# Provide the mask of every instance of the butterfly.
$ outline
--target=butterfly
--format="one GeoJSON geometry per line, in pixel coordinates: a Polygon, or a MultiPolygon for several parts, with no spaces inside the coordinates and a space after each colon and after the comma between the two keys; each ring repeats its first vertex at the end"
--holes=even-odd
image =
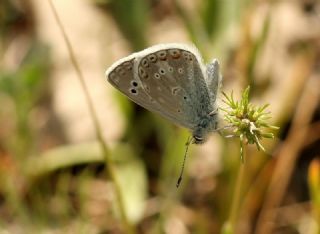
{"type": "Polygon", "coordinates": [[[156,45],[130,55],[117,61],[107,69],[106,76],[111,85],[112,85],[134,102],[148,110],[157,113],[175,124],[189,129],[192,133],[192,137],[187,146],[191,143],[200,144],[205,142],[209,133],[217,130],[218,118],[217,95],[222,78],[219,63],[217,59],[213,59],[209,64],[205,65],[199,52],[195,47],[184,44],[173,43],[156,45]]]}
{"type": "Polygon", "coordinates": [[[191,130],[194,143],[199,144],[205,142],[206,136],[217,128],[217,117],[218,111],[216,102],[218,89],[222,78],[220,71],[218,60],[215,59],[205,67],[199,52],[195,47],[183,44],[160,44],[130,55],[114,63],[106,72],[107,79],[113,86],[133,101],[146,109],[159,114],[177,125],[187,128],[191,130]]]}

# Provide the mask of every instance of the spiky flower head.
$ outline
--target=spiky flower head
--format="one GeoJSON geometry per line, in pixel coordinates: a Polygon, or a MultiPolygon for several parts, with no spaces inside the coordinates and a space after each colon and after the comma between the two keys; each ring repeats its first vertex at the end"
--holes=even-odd
{"type": "Polygon", "coordinates": [[[230,96],[222,92],[225,98],[223,101],[227,106],[227,108],[219,108],[226,113],[224,115],[224,120],[229,124],[231,129],[233,129],[233,133],[232,136],[239,137],[240,141],[240,152],[242,162],[243,160],[243,144],[255,144],[258,150],[265,150],[260,141],[264,138],[274,138],[274,134],[268,131],[272,130],[279,129],[278,127],[271,125],[267,122],[271,117],[269,112],[265,110],[270,104],[266,104],[260,107],[254,105],[249,102],[249,95],[250,87],[248,86],[243,93],[240,101],[234,101],[233,93],[232,91],[230,96]]]}

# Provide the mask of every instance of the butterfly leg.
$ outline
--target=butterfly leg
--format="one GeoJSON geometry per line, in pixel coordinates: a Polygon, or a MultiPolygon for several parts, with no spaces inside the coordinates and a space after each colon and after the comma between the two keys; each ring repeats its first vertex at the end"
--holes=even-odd
{"type": "Polygon", "coordinates": [[[218,108],[214,109],[216,110],[211,111],[208,115],[211,116],[216,115],[218,112],[218,108]]]}
{"type": "Polygon", "coordinates": [[[219,133],[220,135],[225,138],[234,138],[238,136],[232,134],[228,135],[223,135],[220,131],[219,133]]]}
{"type": "Polygon", "coordinates": [[[224,126],[220,128],[217,128],[215,131],[219,133],[219,135],[223,136],[221,137],[230,138],[236,137],[238,136],[233,134],[225,135],[223,132],[223,130],[229,129],[233,127],[232,125],[226,125],[228,126],[224,126]]]}

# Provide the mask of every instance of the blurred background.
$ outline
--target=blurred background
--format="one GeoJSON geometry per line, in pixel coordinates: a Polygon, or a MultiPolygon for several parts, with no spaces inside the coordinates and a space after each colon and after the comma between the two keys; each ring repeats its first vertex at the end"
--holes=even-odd
{"type": "MultiPolygon", "coordinates": [[[[90,0],[73,1],[55,0],[54,4],[72,44],[96,110],[105,142],[108,146],[120,185],[123,203],[133,233],[227,233],[225,226],[230,217],[231,201],[237,198],[240,204],[234,213],[235,233],[320,233],[320,110],[319,105],[320,83],[320,2],[315,0],[90,0]],[[205,145],[190,147],[184,178],[179,189],[175,187],[183,159],[186,141],[190,133],[134,104],[109,85],[105,77],[105,70],[118,59],[155,44],[170,42],[195,44],[206,62],[218,57],[222,67],[224,92],[229,93],[233,90],[236,98],[250,84],[252,102],[257,105],[268,103],[272,118],[269,122],[280,127],[275,139],[263,141],[267,154],[251,146],[245,147],[246,161],[240,193],[234,193],[240,162],[239,139],[226,139],[214,133],[205,145]]],[[[1,0],[0,5],[0,233],[127,233],[116,202],[115,187],[109,176],[84,94],[72,64],[64,41],[48,1],[24,0],[1,0]]]]}

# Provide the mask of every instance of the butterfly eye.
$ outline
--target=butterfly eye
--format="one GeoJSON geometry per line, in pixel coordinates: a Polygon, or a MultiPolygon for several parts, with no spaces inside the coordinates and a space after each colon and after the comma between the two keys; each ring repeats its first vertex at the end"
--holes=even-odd
{"type": "Polygon", "coordinates": [[[176,59],[180,58],[181,54],[179,50],[175,49],[170,49],[172,50],[169,50],[170,55],[175,59],[176,59]]]}
{"type": "Polygon", "coordinates": [[[178,68],[178,73],[183,74],[183,68],[178,68]]]}
{"type": "Polygon", "coordinates": [[[152,54],[147,57],[150,62],[155,63],[157,60],[157,56],[154,54],[152,54]]]}
{"type": "Polygon", "coordinates": [[[204,142],[204,138],[199,136],[193,136],[194,140],[195,140],[195,144],[202,144],[204,142]]]}
{"type": "Polygon", "coordinates": [[[173,71],[173,67],[170,67],[169,66],[168,71],[172,73],[173,71]]]}
{"type": "Polygon", "coordinates": [[[158,56],[160,60],[166,60],[167,59],[167,55],[166,51],[163,50],[163,51],[158,52],[157,55],[158,56]]]}

